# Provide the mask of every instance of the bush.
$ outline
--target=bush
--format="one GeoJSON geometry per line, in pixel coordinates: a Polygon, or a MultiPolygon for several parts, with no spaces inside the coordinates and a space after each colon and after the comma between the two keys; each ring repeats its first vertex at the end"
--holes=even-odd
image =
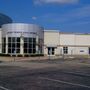
{"type": "Polygon", "coordinates": [[[29,57],[31,55],[27,54],[24,54],[24,57],[29,57]]]}
{"type": "Polygon", "coordinates": [[[11,55],[12,57],[16,57],[16,55],[11,55]]]}
{"type": "Polygon", "coordinates": [[[0,53],[0,56],[4,57],[7,56],[5,57],[10,57],[10,54],[8,54],[0,53]]]}
{"type": "MultiPolygon", "coordinates": [[[[5,57],[11,57],[9,56],[16,57],[16,56],[19,57],[23,57],[23,55],[22,54],[12,55],[8,54],[0,53],[0,56],[5,57]]],[[[29,57],[29,56],[33,57],[44,56],[44,54],[34,54],[28,55],[30,54],[24,54],[24,57],[29,57]]]]}
{"type": "Polygon", "coordinates": [[[44,54],[32,54],[29,56],[33,57],[44,56],[44,54]]]}
{"type": "Polygon", "coordinates": [[[18,53],[17,57],[23,57],[23,55],[19,54],[18,53]]]}

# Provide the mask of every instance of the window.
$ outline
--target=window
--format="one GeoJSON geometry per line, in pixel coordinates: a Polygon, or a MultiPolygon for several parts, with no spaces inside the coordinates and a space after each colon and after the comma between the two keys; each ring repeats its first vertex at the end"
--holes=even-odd
{"type": "Polygon", "coordinates": [[[11,42],[11,38],[9,36],[8,41],[9,42],[11,42]]]}
{"type": "Polygon", "coordinates": [[[33,39],[33,43],[36,43],[36,39],[34,37],[33,39]]]}
{"type": "Polygon", "coordinates": [[[29,38],[29,44],[31,42],[32,44],[32,38],[29,38]]]}
{"type": "Polygon", "coordinates": [[[5,53],[6,51],[6,38],[4,38],[6,37],[2,38],[2,53],[5,53]]]}
{"type": "Polygon", "coordinates": [[[20,38],[18,37],[8,37],[8,53],[14,53],[15,50],[17,52],[15,53],[20,53],[20,38]]]}
{"type": "Polygon", "coordinates": [[[8,46],[9,49],[11,47],[11,43],[9,43],[8,46]]]}
{"type": "Polygon", "coordinates": [[[20,38],[17,38],[17,42],[20,42],[20,38]]]}
{"type": "Polygon", "coordinates": [[[68,54],[68,47],[63,47],[63,54],[68,54]]]}
{"type": "Polygon", "coordinates": [[[48,55],[50,55],[50,47],[48,47],[48,55]]]}
{"type": "Polygon", "coordinates": [[[12,45],[12,48],[15,48],[16,44],[15,46],[15,43],[8,43],[12,45]]]}
{"type": "Polygon", "coordinates": [[[17,45],[17,48],[20,48],[20,43],[15,44],[17,45]]]}
{"type": "Polygon", "coordinates": [[[24,43],[24,48],[27,48],[28,47],[28,43],[24,43]]]}
{"type": "Polygon", "coordinates": [[[24,38],[24,42],[27,42],[27,38],[24,38]]]}
{"type": "Polygon", "coordinates": [[[56,49],[52,47],[52,55],[54,55],[54,49],[56,49]]]}
{"type": "Polygon", "coordinates": [[[29,48],[32,48],[32,44],[29,44],[29,48]]]}
{"type": "Polygon", "coordinates": [[[12,37],[11,40],[11,42],[15,42],[15,37],[12,37]]]}
{"type": "MultiPolygon", "coordinates": [[[[15,50],[16,53],[20,53],[20,37],[8,37],[8,44],[7,42],[8,46],[8,53],[10,54],[14,53],[15,50]]],[[[23,37],[24,43],[24,48],[23,46],[24,50],[24,53],[28,53],[26,54],[31,53],[36,53],[36,38],[32,38],[26,37],[24,39],[23,37]]],[[[6,38],[2,38],[2,52],[5,53],[6,51],[6,38]]]]}
{"type": "Polygon", "coordinates": [[[36,53],[36,38],[31,38],[25,37],[24,40],[24,53],[36,53]]]}
{"type": "Polygon", "coordinates": [[[32,53],[32,49],[29,49],[29,53],[32,53]]]}

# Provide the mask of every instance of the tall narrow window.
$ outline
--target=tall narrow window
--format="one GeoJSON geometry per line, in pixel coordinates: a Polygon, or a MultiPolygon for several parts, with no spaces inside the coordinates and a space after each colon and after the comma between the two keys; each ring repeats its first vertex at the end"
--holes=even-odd
{"type": "Polygon", "coordinates": [[[68,47],[63,47],[63,54],[68,54],[68,47]]]}
{"type": "Polygon", "coordinates": [[[2,38],[2,53],[5,53],[6,51],[6,38],[4,38],[6,37],[2,38]]]}

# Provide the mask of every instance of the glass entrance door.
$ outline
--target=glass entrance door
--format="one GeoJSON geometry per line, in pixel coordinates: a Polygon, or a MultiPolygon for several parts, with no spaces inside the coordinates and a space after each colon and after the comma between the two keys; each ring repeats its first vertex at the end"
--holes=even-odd
{"type": "Polygon", "coordinates": [[[48,47],[48,55],[54,55],[55,53],[55,47],[48,47]]]}
{"type": "Polygon", "coordinates": [[[90,56],[90,46],[88,52],[89,54],[90,56]]]}

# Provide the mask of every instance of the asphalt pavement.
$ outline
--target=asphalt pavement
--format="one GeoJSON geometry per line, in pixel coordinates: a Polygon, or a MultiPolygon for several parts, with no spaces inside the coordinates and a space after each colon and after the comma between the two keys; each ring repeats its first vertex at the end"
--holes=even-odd
{"type": "Polygon", "coordinates": [[[57,59],[59,60],[55,60],[39,61],[33,61],[15,62],[4,62],[0,63],[0,90],[90,90],[90,65],[89,60],[77,60],[77,58],[75,62],[75,60],[61,60],[57,59]]]}

